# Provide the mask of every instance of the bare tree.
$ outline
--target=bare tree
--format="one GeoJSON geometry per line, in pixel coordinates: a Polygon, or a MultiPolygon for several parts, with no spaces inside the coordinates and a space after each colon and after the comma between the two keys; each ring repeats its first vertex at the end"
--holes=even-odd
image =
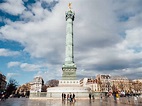
{"type": "Polygon", "coordinates": [[[11,94],[15,93],[16,89],[17,89],[18,83],[15,79],[10,79],[7,85],[6,90],[7,96],[11,95],[11,94]]]}
{"type": "Polygon", "coordinates": [[[52,79],[53,80],[49,80],[47,83],[47,86],[52,87],[58,86],[59,82],[58,80],[52,79]]]}
{"type": "Polygon", "coordinates": [[[47,85],[43,85],[42,88],[42,92],[47,92],[47,85]]]}

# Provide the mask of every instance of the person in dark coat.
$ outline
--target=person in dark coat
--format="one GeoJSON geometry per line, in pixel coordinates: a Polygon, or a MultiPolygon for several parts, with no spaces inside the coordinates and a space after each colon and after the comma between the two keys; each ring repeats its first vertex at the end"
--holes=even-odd
{"type": "Polygon", "coordinates": [[[89,93],[89,98],[91,101],[91,93],[89,93]]]}
{"type": "Polygon", "coordinates": [[[64,93],[62,93],[62,102],[64,98],[64,93]]]}
{"type": "Polygon", "coordinates": [[[70,95],[70,102],[74,101],[73,100],[73,97],[71,93],[70,95]]]}
{"type": "Polygon", "coordinates": [[[64,101],[66,98],[66,94],[64,94],[64,101]]]}
{"type": "Polygon", "coordinates": [[[75,98],[75,94],[73,92],[73,102],[76,102],[75,98]]]}
{"type": "Polygon", "coordinates": [[[94,103],[95,98],[93,93],[92,98],[94,103]]]}

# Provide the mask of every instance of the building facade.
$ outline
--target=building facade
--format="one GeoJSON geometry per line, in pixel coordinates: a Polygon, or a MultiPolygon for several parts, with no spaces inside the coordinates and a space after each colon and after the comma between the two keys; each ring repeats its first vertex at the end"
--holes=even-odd
{"type": "Polygon", "coordinates": [[[102,92],[108,92],[112,91],[112,89],[111,84],[112,86],[111,81],[111,76],[106,74],[107,75],[103,74],[104,75],[100,74],[96,76],[96,79],[99,86],[99,91],[102,92]]]}
{"type": "Polygon", "coordinates": [[[99,92],[99,85],[97,84],[97,80],[92,78],[84,78],[80,80],[80,85],[84,87],[89,87],[90,88],[90,92],[99,92]]]}
{"type": "Polygon", "coordinates": [[[42,88],[44,84],[43,78],[41,77],[35,77],[33,81],[30,83],[30,88],[31,86],[30,91],[31,92],[41,92],[42,90],[42,88]]]}
{"type": "Polygon", "coordinates": [[[0,74],[0,91],[1,91],[5,90],[7,82],[6,81],[6,76],[1,73],[0,74]]]}
{"type": "Polygon", "coordinates": [[[132,87],[132,92],[135,93],[142,93],[142,79],[134,79],[136,80],[132,80],[132,86],[131,89],[132,87]]]}
{"type": "Polygon", "coordinates": [[[18,94],[26,96],[27,92],[29,92],[31,87],[30,83],[25,83],[27,84],[24,84],[18,87],[15,93],[16,94],[18,94]]]}
{"type": "Polygon", "coordinates": [[[127,92],[131,91],[131,89],[132,85],[127,77],[121,76],[114,76],[111,78],[112,86],[113,84],[112,88],[113,90],[117,90],[121,92],[122,91],[127,92]]]}
{"type": "Polygon", "coordinates": [[[100,75],[97,75],[95,79],[91,78],[84,78],[80,80],[80,85],[83,87],[89,87],[91,92],[107,92],[112,93],[114,91],[118,91],[120,93],[124,92],[125,93],[142,93],[142,79],[129,80],[127,77],[123,76],[116,76],[104,75],[98,74],[100,75]]]}

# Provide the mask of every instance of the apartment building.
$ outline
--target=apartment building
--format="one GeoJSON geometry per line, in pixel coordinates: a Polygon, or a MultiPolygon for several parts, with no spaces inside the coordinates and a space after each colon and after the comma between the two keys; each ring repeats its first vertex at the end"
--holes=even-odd
{"type": "Polygon", "coordinates": [[[35,77],[31,83],[30,84],[31,87],[30,92],[41,92],[42,91],[42,87],[44,84],[43,78],[41,77],[35,77]]]}
{"type": "Polygon", "coordinates": [[[99,91],[102,92],[108,92],[112,91],[112,87],[111,89],[112,84],[111,80],[111,76],[106,74],[100,74],[96,76],[96,79],[99,86],[99,91]]]}

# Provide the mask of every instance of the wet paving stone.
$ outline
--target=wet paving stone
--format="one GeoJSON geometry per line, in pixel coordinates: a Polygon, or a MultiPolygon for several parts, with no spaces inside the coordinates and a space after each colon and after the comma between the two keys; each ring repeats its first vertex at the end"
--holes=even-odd
{"type": "MultiPolygon", "coordinates": [[[[126,104],[116,103],[113,101],[108,101],[110,102],[103,101],[98,99],[94,101],[93,100],[91,101],[87,99],[83,99],[75,100],[77,101],[73,103],[71,102],[72,103],[65,101],[67,100],[63,101],[60,99],[50,99],[44,100],[46,99],[42,100],[42,99],[37,100],[25,98],[10,98],[4,101],[0,101],[0,106],[131,106],[133,105],[126,104]]],[[[142,106],[142,105],[134,105],[137,106],[142,106]]]]}

